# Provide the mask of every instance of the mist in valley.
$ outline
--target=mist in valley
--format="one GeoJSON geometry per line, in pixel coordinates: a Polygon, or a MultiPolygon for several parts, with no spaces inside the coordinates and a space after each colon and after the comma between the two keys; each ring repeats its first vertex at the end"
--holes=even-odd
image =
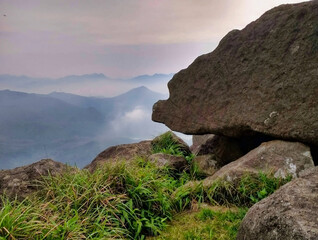
{"type": "Polygon", "coordinates": [[[48,94],[33,94],[7,90],[0,90],[0,109],[1,113],[0,120],[0,169],[11,168],[31,163],[44,158],[49,158],[66,163],[83,167],[94,159],[96,155],[110,146],[131,143],[153,138],[169,129],[162,125],[151,121],[152,106],[157,100],[167,98],[166,94],[154,92],[143,86],[114,97],[105,98],[99,97],[86,97],[67,93],[55,92],[48,94]]]}

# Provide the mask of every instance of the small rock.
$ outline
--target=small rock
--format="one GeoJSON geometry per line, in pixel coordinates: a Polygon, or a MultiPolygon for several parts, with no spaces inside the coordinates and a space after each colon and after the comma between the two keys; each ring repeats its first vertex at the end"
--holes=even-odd
{"type": "Polygon", "coordinates": [[[176,170],[180,171],[180,172],[186,168],[188,164],[185,158],[181,156],[176,156],[168,154],[158,153],[157,153],[149,156],[149,160],[154,163],[159,167],[167,166],[176,170]]]}
{"type": "Polygon", "coordinates": [[[193,160],[193,161],[197,168],[198,172],[203,174],[207,176],[211,176],[212,175],[219,169],[217,166],[217,162],[211,153],[210,155],[206,155],[196,156],[193,160]]]}

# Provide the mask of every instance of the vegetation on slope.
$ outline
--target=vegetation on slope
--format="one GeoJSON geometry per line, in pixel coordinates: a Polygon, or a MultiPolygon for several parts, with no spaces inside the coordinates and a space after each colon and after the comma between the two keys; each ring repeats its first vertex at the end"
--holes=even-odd
{"type": "MultiPolygon", "coordinates": [[[[9,200],[5,197],[2,198],[0,214],[0,239],[105,239],[144,239],[148,236],[159,235],[175,217],[178,213],[186,211],[204,202],[213,205],[225,205],[235,207],[248,207],[273,192],[288,180],[276,179],[270,175],[262,174],[258,176],[247,176],[237,183],[216,182],[210,189],[204,189],[199,182],[194,188],[183,187],[188,181],[199,179],[191,167],[181,173],[176,172],[166,168],[160,168],[141,158],[137,158],[132,162],[109,163],[92,174],[85,170],[72,169],[60,176],[50,176],[43,179],[40,191],[21,202],[17,200],[9,200]]],[[[182,230],[189,235],[183,235],[184,239],[203,239],[207,236],[213,236],[206,239],[234,239],[240,222],[246,210],[242,209],[231,212],[211,212],[204,210],[193,218],[200,218],[197,222],[201,227],[197,226],[192,229],[182,230]],[[223,230],[218,231],[220,225],[225,226],[223,230]],[[223,238],[219,238],[222,234],[223,238]]],[[[165,239],[173,239],[173,235],[165,239]]],[[[189,216],[189,221],[194,217],[189,216]]],[[[189,163],[191,166],[191,156],[189,163]]]]}

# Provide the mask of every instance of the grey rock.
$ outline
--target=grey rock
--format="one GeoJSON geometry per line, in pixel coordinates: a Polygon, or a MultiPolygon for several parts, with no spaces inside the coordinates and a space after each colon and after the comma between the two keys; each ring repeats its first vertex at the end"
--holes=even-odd
{"type": "Polygon", "coordinates": [[[187,166],[188,164],[185,158],[181,156],[174,156],[169,154],[157,153],[149,156],[149,161],[153,162],[154,163],[159,167],[163,167],[166,166],[176,170],[180,171],[184,170],[187,166]]]}
{"type": "Polygon", "coordinates": [[[207,176],[210,176],[216,173],[219,168],[217,166],[217,162],[214,157],[213,155],[209,154],[208,155],[204,155],[196,156],[193,160],[193,161],[197,168],[198,172],[207,176]]]}
{"type": "Polygon", "coordinates": [[[151,142],[152,141],[142,141],[138,143],[129,144],[125,144],[114,146],[108,148],[104,151],[99,154],[98,155],[91,163],[83,169],[87,169],[91,172],[93,172],[104,164],[107,163],[115,162],[120,161],[124,161],[128,162],[136,158],[137,157],[142,157],[147,158],[152,153],[151,142]]]}
{"type": "Polygon", "coordinates": [[[290,175],[293,177],[298,177],[301,172],[314,166],[309,147],[301,143],[276,140],[268,142],[262,144],[257,148],[235,161],[223,167],[210,177],[206,178],[203,182],[204,187],[210,186],[216,179],[223,179],[229,181],[233,181],[240,178],[245,174],[257,174],[261,171],[267,173],[273,173],[275,177],[279,177],[284,178],[290,175]]]}
{"type": "Polygon", "coordinates": [[[0,171],[0,194],[4,194],[11,198],[17,197],[18,199],[22,199],[39,189],[39,181],[43,181],[43,176],[48,176],[49,174],[53,176],[61,174],[69,168],[71,168],[62,163],[54,161],[50,159],[44,159],[37,162],[26,166],[18,167],[13,169],[0,171]]]}
{"type": "Polygon", "coordinates": [[[318,240],[318,166],[304,176],[294,180],[283,186],[273,194],[253,206],[248,212],[242,222],[237,235],[237,240],[318,240]]]}

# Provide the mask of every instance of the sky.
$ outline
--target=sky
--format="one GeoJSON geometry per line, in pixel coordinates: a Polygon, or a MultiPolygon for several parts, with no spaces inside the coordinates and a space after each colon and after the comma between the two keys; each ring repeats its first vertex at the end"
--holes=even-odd
{"type": "Polygon", "coordinates": [[[302,2],[290,0],[155,0],[37,0],[0,0],[0,74],[25,75],[36,77],[51,77],[56,78],[74,74],[101,73],[114,78],[126,78],[143,74],[166,73],[175,73],[188,66],[198,56],[212,51],[224,35],[232,29],[242,29],[249,23],[259,17],[266,11],[280,4],[302,2]]]}

